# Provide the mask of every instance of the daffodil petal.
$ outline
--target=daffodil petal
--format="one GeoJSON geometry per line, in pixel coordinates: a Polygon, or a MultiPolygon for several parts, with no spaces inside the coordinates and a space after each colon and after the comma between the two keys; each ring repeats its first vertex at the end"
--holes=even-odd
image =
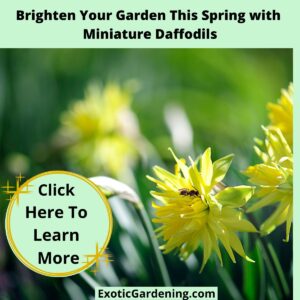
{"type": "Polygon", "coordinates": [[[262,149],[258,148],[260,147],[254,146],[254,150],[256,153],[261,159],[264,163],[270,162],[268,161],[270,160],[268,155],[264,152],[260,150],[262,149]]]}
{"type": "Polygon", "coordinates": [[[171,185],[178,190],[180,188],[181,188],[184,183],[185,182],[178,177],[164,169],[158,166],[155,166],[153,169],[157,177],[166,183],[171,185]]]}
{"type": "Polygon", "coordinates": [[[223,219],[222,221],[230,230],[244,232],[257,232],[257,230],[251,222],[245,219],[234,219],[230,220],[227,218],[228,219],[223,219]]]}
{"type": "Polygon", "coordinates": [[[227,206],[232,207],[234,208],[243,206],[250,199],[254,193],[254,187],[246,186],[236,186],[234,187],[228,187],[216,194],[215,197],[223,206],[227,206]]]}
{"type": "Polygon", "coordinates": [[[220,228],[220,223],[219,225],[215,224],[209,225],[213,227],[211,228],[216,232],[218,237],[222,243],[224,247],[227,252],[233,263],[236,263],[235,257],[230,244],[229,238],[226,234],[226,229],[222,228],[220,228]]]}
{"type": "Polygon", "coordinates": [[[211,159],[211,148],[207,148],[203,154],[201,158],[201,172],[202,178],[203,178],[206,185],[209,186],[211,185],[211,182],[213,174],[213,167],[211,159]]]}
{"type": "Polygon", "coordinates": [[[261,226],[260,228],[262,235],[266,235],[271,233],[275,228],[285,222],[288,211],[287,207],[288,208],[286,203],[281,202],[274,212],[271,215],[261,226]]]}
{"type": "Polygon", "coordinates": [[[280,184],[283,179],[282,173],[278,169],[273,166],[268,165],[264,164],[256,164],[258,165],[248,167],[245,172],[243,173],[249,177],[249,181],[257,185],[274,186],[280,184]]]}
{"type": "Polygon", "coordinates": [[[286,228],[286,237],[285,242],[288,242],[289,240],[289,238],[291,227],[293,216],[293,206],[291,203],[288,209],[287,217],[286,228]]]}
{"type": "Polygon", "coordinates": [[[218,257],[219,261],[221,265],[222,267],[223,265],[222,255],[218,244],[218,240],[215,233],[213,232],[209,226],[207,226],[207,229],[211,239],[212,244],[212,248],[216,253],[218,257]]]}
{"type": "Polygon", "coordinates": [[[255,211],[264,207],[275,203],[280,200],[280,194],[276,191],[271,193],[270,193],[266,195],[266,196],[259,200],[247,209],[247,212],[251,212],[255,211]]]}
{"type": "Polygon", "coordinates": [[[169,185],[164,182],[152,177],[148,175],[147,174],[146,178],[151,181],[155,183],[159,189],[163,190],[167,190],[170,189],[170,185],[169,185]]]}
{"type": "Polygon", "coordinates": [[[208,232],[207,229],[203,231],[202,239],[203,245],[203,256],[202,265],[200,271],[201,272],[203,271],[204,267],[206,264],[211,254],[212,246],[211,240],[208,232]]]}
{"type": "Polygon", "coordinates": [[[230,232],[229,236],[230,244],[234,251],[238,253],[240,256],[245,257],[246,257],[246,255],[243,247],[240,240],[235,233],[230,232]]]}
{"type": "Polygon", "coordinates": [[[221,182],[224,178],[232,162],[233,156],[235,155],[231,154],[216,160],[213,164],[213,169],[212,184],[214,185],[217,183],[221,182]]]}
{"type": "Polygon", "coordinates": [[[173,156],[183,175],[187,180],[189,176],[188,169],[189,169],[185,163],[181,159],[177,158],[177,157],[171,148],[169,148],[169,150],[173,156]]]}

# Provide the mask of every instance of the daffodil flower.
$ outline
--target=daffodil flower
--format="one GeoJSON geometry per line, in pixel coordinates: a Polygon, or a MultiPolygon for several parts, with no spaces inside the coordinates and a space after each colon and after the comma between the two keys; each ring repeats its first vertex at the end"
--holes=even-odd
{"type": "Polygon", "coordinates": [[[138,150],[136,145],[139,143],[139,129],[134,116],[130,108],[132,94],[115,83],[109,83],[101,89],[96,85],[90,85],[84,99],[71,104],[70,108],[62,114],[61,122],[62,124],[59,130],[58,138],[66,145],[66,155],[67,161],[71,163],[73,167],[90,174],[96,174],[101,171],[118,177],[127,174],[127,170],[131,168],[136,162],[138,158],[138,150]]]}
{"type": "Polygon", "coordinates": [[[154,182],[159,190],[151,192],[152,196],[157,199],[159,204],[153,203],[155,211],[155,217],[152,221],[161,225],[157,230],[157,235],[163,239],[164,243],[161,247],[164,253],[168,253],[174,250],[177,251],[182,259],[186,259],[199,247],[203,247],[203,256],[201,272],[212,253],[215,251],[222,265],[222,257],[220,249],[220,244],[222,244],[233,262],[236,262],[234,252],[237,253],[248,261],[252,261],[245,253],[243,246],[237,234],[239,232],[256,232],[255,227],[247,220],[243,218],[243,214],[240,209],[252,196],[254,192],[253,187],[243,185],[234,187],[216,188],[225,177],[232,161],[233,155],[229,155],[212,162],[211,157],[211,150],[209,147],[203,154],[200,160],[200,166],[190,158],[190,165],[186,164],[185,160],[177,158],[175,154],[171,151],[176,162],[174,174],[158,166],[153,167],[154,172],[158,179],[148,176],[149,179],[154,182]]]}
{"type": "Polygon", "coordinates": [[[261,159],[262,163],[253,166],[249,166],[244,173],[249,177],[249,181],[257,186],[257,189],[255,195],[259,200],[248,209],[248,212],[252,212],[267,206],[276,206],[274,211],[260,227],[261,233],[265,235],[269,234],[275,230],[281,224],[286,223],[286,236],[285,241],[289,241],[289,238],[293,214],[293,154],[289,145],[280,129],[275,127],[268,128],[263,128],[266,135],[265,141],[259,147],[255,145],[255,151],[261,159]]]}

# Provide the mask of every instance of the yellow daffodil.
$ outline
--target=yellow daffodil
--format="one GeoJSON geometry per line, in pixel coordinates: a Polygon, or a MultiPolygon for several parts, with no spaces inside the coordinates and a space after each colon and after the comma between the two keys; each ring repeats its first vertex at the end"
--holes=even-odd
{"type": "Polygon", "coordinates": [[[200,166],[190,158],[190,163],[189,167],[183,159],[178,159],[172,151],[176,162],[175,171],[175,175],[158,166],[154,166],[154,171],[158,179],[148,176],[149,179],[155,183],[160,191],[154,191],[150,193],[161,203],[159,205],[153,202],[156,218],[152,221],[161,225],[157,230],[159,238],[161,236],[165,243],[161,248],[165,254],[177,249],[181,258],[185,259],[201,245],[203,249],[203,258],[201,272],[213,251],[216,253],[222,265],[222,258],[219,246],[220,242],[224,246],[232,261],[235,262],[234,251],[249,261],[252,261],[246,255],[237,232],[256,232],[255,228],[250,222],[243,218],[242,211],[238,209],[243,206],[251,197],[254,191],[254,187],[244,186],[226,187],[219,190],[218,186],[224,178],[231,163],[233,155],[229,155],[219,159],[213,163],[211,159],[211,150],[209,147],[203,154],[200,160],[200,166]]]}
{"type": "Polygon", "coordinates": [[[294,91],[293,86],[291,83],[288,90],[282,90],[280,99],[279,99],[278,103],[268,103],[267,107],[269,111],[269,118],[271,122],[271,127],[275,127],[280,129],[290,146],[292,147],[293,143],[293,101],[294,91]]]}
{"type": "Polygon", "coordinates": [[[62,140],[67,140],[66,156],[72,166],[90,174],[97,174],[101,171],[117,177],[134,163],[137,158],[137,152],[135,140],[138,131],[132,111],[130,110],[131,98],[131,93],[122,88],[116,84],[110,83],[102,88],[92,84],[88,89],[84,99],[71,104],[70,108],[62,115],[62,125],[60,129],[59,134],[62,140]]]}
{"type": "Polygon", "coordinates": [[[259,147],[255,146],[255,151],[261,159],[262,163],[249,167],[245,172],[246,175],[250,177],[249,181],[257,186],[256,197],[260,199],[247,210],[250,212],[255,211],[264,207],[276,205],[277,206],[275,210],[260,227],[261,233],[264,235],[271,233],[276,227],[286,222],[286,236],[285,240],[288,241],[290,232],[293,214],[293,154],[291,149],[280,129],[273,127],[268,128],[264,128],[266,139],[259,147]]]}

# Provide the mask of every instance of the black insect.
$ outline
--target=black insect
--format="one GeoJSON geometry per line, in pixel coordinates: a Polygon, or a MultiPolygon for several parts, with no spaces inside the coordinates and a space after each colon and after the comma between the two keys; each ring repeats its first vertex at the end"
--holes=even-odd
{"type": "Polygon", "coordinates": [[[196,190],[189,190],[185,188],[181,188],[183,189],[179,189],[179,194],[183,196],[191,196],[191,197],[195,196],[199,196],[199,192],[196,190]]]}

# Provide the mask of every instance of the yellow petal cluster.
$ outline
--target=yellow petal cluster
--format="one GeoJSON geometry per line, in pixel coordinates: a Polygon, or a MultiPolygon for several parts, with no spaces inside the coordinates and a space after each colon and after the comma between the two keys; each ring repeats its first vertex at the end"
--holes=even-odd
{"type": "Polygon", "coordinates": [[[292,222],[293,212],[293,154],[291,148],[280,129],[273,126],[264,129],[266,137],[264,141],[259,146],[255,146],[255,150],[262,161],[262,163],[248,167],[244,173],[249,177],[249,181],[257,186],[256,192],[256,196],[259,200],[248,209],[249,213],[270,205],[275,208],[273,212],[263,223],[260,228],[262,234],[265,235],[270,233],[280,225],[286,222],[286,234],[285,241],[289,240],[290,231],[292,222]]]}
{"type": "Polygon", "coordinates": [[[268,103],[267,107],[269,111],[269,118],[271,123],[270,127],[279,128],[290,146],[292,147],[293,143],[293,101],[294,91],[293,86],[291,83],[288,90],[282,90],[280,99],[279,99],[278,103],[268,103]]]}
{"type": "Polygon", "coordinates": [[[158,203],[153,203],[155,214],[154,222],[160,224],[157,230],[157,235],[165,241],[161,248],[165,254],[174,250],[179,253],[181,259],[187,259],[198,247],[202,247],[203,251],[202,270],[213,252],[217,254],[222,265],[222,257],[220,249],[220,243],[224,247],[233,262],[235,262],[234,251],[246,259],[252,261],[246,255],[241,242],[237,234],[239,232],[256,232],[255,227],[247,220],[243,218],[243,214],[240,208],[250,199],[254,192],[254,188],[248,186],[222,187],[220,190],[219,186],[224,178],[231,163],[233,155],[229,155],[212,162],[211,157],[211,150],[209,147],[203,154],[199,162],[195,162],[189,157],[190,165],[187,164],[184,159],[178,159],[172,151],[176,163],[174,174],[158,166],[154,166],[154,172],[157,178],[147,177],[154,182],[159,190],[150,193],[158,200],[158,203]]]}
{"type": "Polygon", "coordinates": [[[61,120],[61,127],[59,131],[59,136],[63,139],[67,141],[66,157],[73,167],[88,173],[92,175],[100,172],[104,172],[110,175],[117,176],[121,174],[124,170],[134,163],[137,157],[137,151],[134,140],[126,130],[126,126],[132,120],[128,120],[128,114],[130,118],[131,93],[121,88],[118,84],[111,83],[101,88],[97,85],[92,85],[88,88],[84,99],[71,104],[68,110],[63,113],[61,120]]]}

